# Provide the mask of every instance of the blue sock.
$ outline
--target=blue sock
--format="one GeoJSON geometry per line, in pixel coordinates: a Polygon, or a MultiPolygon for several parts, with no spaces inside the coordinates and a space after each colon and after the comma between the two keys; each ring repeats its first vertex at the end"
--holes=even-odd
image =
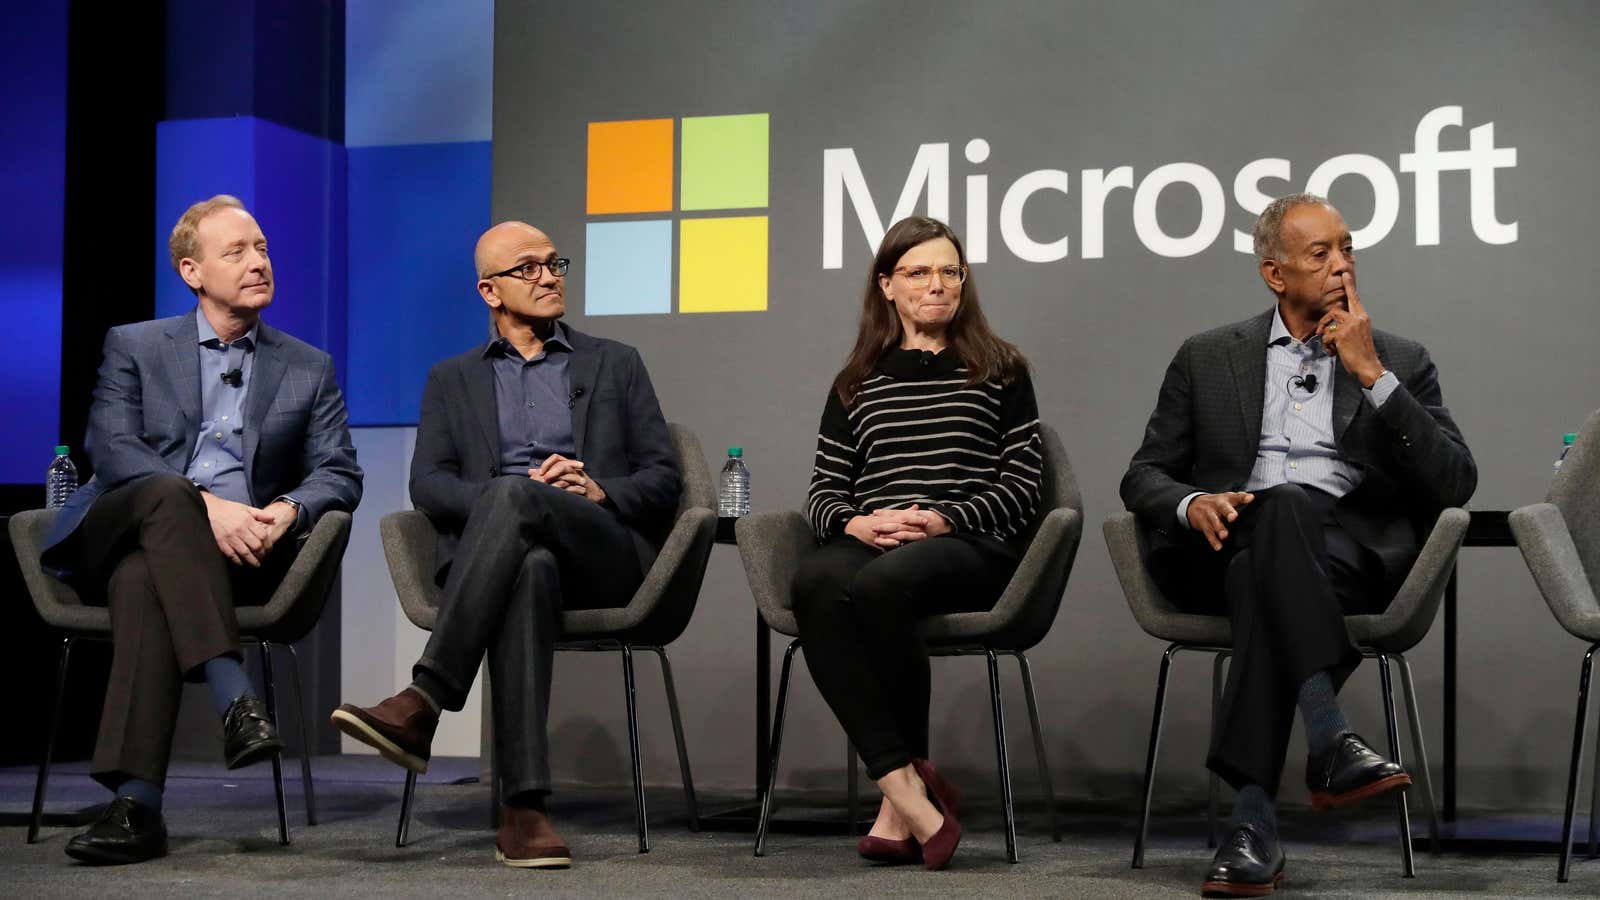
{"type": "Polygon", "coordinates": [[[150,782],[137,779],[130,779],[117,786],[115,793],[118,797],[129,796],[142,805],[151,809],[159,811],[162,807],[163,792],[161,788],[150,782]]]}
{"type": "Polygon", "coordinates": [[[1321,671],[1304,681],[1298,691],[1297,702],[1303,718],[1309,751],[1314,756],[1324,752],[1333,746],[1341,734],[1351,731],[1351,727],[1338,703],[1336,693],[1330,676],[1327,671],[1321,671]]]}
{"type": "Polygon", "coordinates": [[[204,673],[218,716],[223,716],[234,701],[243,696],[256,696],[241,663],[231,656],[223,655],[207,661],[204,665],[204,673]]]}
{"type": "Polygon", "coordinates": [[[1278,825],[1274,800],[1263,787],[1256,785],[1247,785],[1237,793],[1234,811],[1234,822],[1236,826],[1246,824],[1254,825],[1273,841],[1277,841],[1278,825]]]}

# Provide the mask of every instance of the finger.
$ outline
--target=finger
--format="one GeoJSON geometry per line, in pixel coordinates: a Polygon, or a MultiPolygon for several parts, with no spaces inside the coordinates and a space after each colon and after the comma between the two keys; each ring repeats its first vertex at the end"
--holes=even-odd
{"type": "Polygon", "coordinates": [[[1356,290],[1355,281],[1353,273],[1347,272],[1341,274],[1341,280],[1346,294],[1348,310],[1353,314],[1362,315],[1366,312],[1356,290]]]}
{"type": "Polygon", "coordinates": [[[259,567],[259,561],[251,549],[241,540],[236,536],[231,542],[234,550],[237,554],[240,561],[244,564],[254,567],[259,567]]]}
{"type": "Polygon", "coordinates": [[[882,548],[889,549],[900,546],[899,542],[890,537],[880,535],[874,541],[875,545],[882,548]]]}
{"type": "Polygon", "coordinates": [[[276,515],[265,510],[250,507],[249,511],[251,515],[256,521],[271,524],[276,524],[276,515]]]}
{"type": "Polygon", "coordinates": [[[538,469],[540,478],[545,476],[552,465],[565,458],[558,454],[552,454],[540,464],[538,469]]]}
{"type": "Polygon", "coordinates": [[[218,539],[217,544],[218,548],[229,561],[231,563],[237,565],[242,563],[237,553],[228,543],[225,539],[218,539]]]}
{"type": "Polygon", "coordinates": [[[902,542],[912,542],[925,539],[929,536],[922,532],[901,532],[896,534],[892,537],[902,542]]]}
{"type": "Polygon", "coordinates": [[[586,495],[586,490],[583,486],[566,486],[562,488],[565,490],[580,495],[586,495]]]}

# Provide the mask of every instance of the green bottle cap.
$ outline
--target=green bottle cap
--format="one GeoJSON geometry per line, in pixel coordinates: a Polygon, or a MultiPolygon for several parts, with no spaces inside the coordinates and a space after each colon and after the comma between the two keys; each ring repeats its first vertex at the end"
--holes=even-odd
{"type": "Polygon", "coordinates": [[[69,447],[66,445],[57,445],[55,448],[55,456],[65,456],[69,455],[69,447]]]}
{"type": "Polygon", "coordinates": [[[742,457],[742,448],[735,446],[728,448],[728,455],[731,457],[742,457]]]}
{"type": "MultiPolygon", "coordinates": [[[[1575,442],[1577,435],[1576,433],[1568,433],[1563,436],[1563,445],[1570,445],[1575,442]]],[[[61,448],[58,448],[58,453],[59,451],[61,448]]]]}

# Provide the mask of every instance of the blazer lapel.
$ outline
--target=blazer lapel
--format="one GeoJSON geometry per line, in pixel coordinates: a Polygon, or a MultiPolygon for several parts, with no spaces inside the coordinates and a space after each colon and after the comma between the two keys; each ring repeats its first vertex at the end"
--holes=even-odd
{"type": "Polygon", "coordinates": [[[569,363],[569,382],[573,393],[572,420],[575,453],[579,460],[584,458],[588,406],[597,387],[597,376],[602,360],[602,351],[584,336],[567,327],[567,335],[573,346],[572,358],[569,363]]]}
{"type": "Polygon", "coordinates": [[[1342,437],[1351,424],[1359,409],[1362,399],[1362,388],[1358,380],[1351,374],[1335,358],[1334,363],[1333,432],[1336,445],[1343,447],[1342,437]]]}
{"type": "Polygon", "coordinates": [[[245,429],[243,439],[243,463],[247,482],[254,501],[259,503],[263,498],[254,498],[255,489],[254,460],[261,432],[268,412],[275,398],[287,367],[280,354],[274,331],[262,322],[257,332],[257,341],[253,353],[245,414],[245,429]]]}
{"type": "Polygon", "coordinates": [[[488,451],[488,459],[496,461],[500,460],[500,451],[496,394],[493,359],[480,353],[479,357],[463,371],[469,405],[484,437],[488,451]]]}
{"type": "Polygon", "coordinates": [[[1249,460],[1253,461],[1259,444],[1264,403],[1267,340],[1273,311],[1269,310],[1266,314],[1250,320],[1239,330],[1235,332],[1235,338],[1228,351],[1229,361],[1239,397],[1243,444],[1249,460]]]}
{"type": "Polygon", "coordinates": [[[187,429],[191,445],[187,452],[192,452],[192,442],[196,439],[201,418],[201,389],[199,377],[198,330],[194,312],[189,315],[180,317],[174,329],[166,334],[169,340],[166,356],[166,363],[170,369],[168,381],[174,391],[179,409],[187,420],[187,429]]]}

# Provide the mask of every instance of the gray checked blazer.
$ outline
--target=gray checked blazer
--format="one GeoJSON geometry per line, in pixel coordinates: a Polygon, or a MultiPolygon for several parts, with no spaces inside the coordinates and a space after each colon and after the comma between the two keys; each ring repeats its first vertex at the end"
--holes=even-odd
{"type": "MultiPolygon", "coordinates": [[[[107,332],[86,434],[86,448],[96,471],[94,477],[70,497],[45,543],[45,562],[64,572],[71,562],[50,553],[76,530],[90,507],[104,492],[140,476],[162,473],[184,475],[197,439],[202,416],[198,333],[195,310],[177,316],[116,327],[107,332]]],[[[347,412],[329,354],[263,323],[259,326],[245,414],[244,467],[252,505],[261,506],[287,493],[302,503],[300,526],[308,529],[325,510],[353,511],[362,496],[362,475],[347,424],[347,412]]]]}
{"type": "MultiPolygon", "coordinates": [[[[1335,363],[1333,429],[1339,451],[1363,472],[1361,484],[1337,503],[1334,515],[1356,541],[1377,554],[1391,583],[1402,581],[1439,509],[1463,505],[1476,489],[1476,464],[1442,399],[1436,368],[1422,344],[1374,329],[1377,356],[1401,383],[1377,411],[1363,398],[1359,381],[1335,363]]],[[[1262,314],[1194,336],[1184,342],[1168,367],[1142,442],[1120,484],[1121,499],[1150,533],[1152,552],[1197,538],[1177,520],[1177,507],[1184,497],[1196,491],[1211,493],[1241,490],[1250,476],[1259,447],[1265,391],[1266,351],[1274,308],[1262,314]]]]}
{"type": "MultiPolygon", "coordinates": [[[[652,383],[636,348],[618,342],[588,335],[566,326],[573,349],[568,371],[575,396],[571,404],[576,456],[607,493],[605,504],[631,530],[643,569],[648,569],[673,522],[681,488],[681,472],[652,383]]],[[[485,343],[436,364],[430,371],[424,390],[409,483],[411,500],[416,508],[425,512],[439,533],[436,575],[442,582],[476,498],[492,479],[500,476],[500,439],[493,360],[484,356],[485,343]]]]}

